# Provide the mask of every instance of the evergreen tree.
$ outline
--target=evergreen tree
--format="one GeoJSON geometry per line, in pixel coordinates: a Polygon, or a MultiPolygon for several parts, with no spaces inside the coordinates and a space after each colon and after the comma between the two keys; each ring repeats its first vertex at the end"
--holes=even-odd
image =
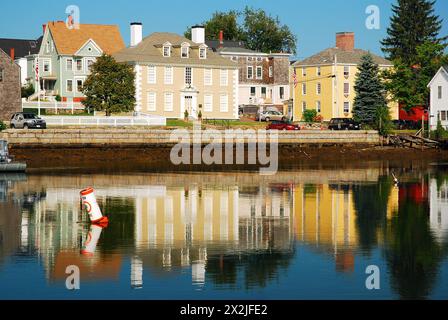
{"type": "Polygon", "coordinates": [[[390,26],[387,31],[389,35],[382,41],[383,51],[390,60],[401,59],[404,63],[411,64],[416,54],[416,48],[426,42],[430,42],[438,44],[443,44],[448,37],[439,38],[439,33],[442,27],[443,20],[434,14],[434,0],[398,0],[398,3],[392,7],[393,14],[390,26]]]}
{"type": "Polygon", "coordinates": [[[390,114],[385,95],[385,90],[381,80],[378,65],[374,63],[371,53],[362,57],[355,85],[355,90],[356,94],[353,111],[354,119],[362,123],[372,125],[379,130],[385,135],[390,122],[390,114]]]}

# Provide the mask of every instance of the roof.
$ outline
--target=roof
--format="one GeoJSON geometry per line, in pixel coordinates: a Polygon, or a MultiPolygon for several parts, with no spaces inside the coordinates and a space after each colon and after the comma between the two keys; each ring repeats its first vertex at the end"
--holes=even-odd
{"type": "Polygon", "coordinates": [[[12,48],[14,48],[16,58],[22,58],[28,55],[36,54],[39,52],[41,43],[43,37],[42,36],[36,40],[16,39],[0,39],[0,48],[9,55],[12,48]]]}
{"type": "Polygon", "coordinates": [[[67,29],[65,22],[57,22],[49,22],[48,27],[54,40],[57,51],[61,55],[73,55],[84,45],[91,39],[100,47],[102,51],[108,54],[112,54],[124,48],[125,44],[119,30],[119,26],[113,25],[79,24],[79,29],[67,29]]]}
{"type": "Polygon", "coordinates": [[[443,67],[448,74],[448,65],[447,65],[443,66],[443,67]]]}
{"type": "Polygon", "coordinates": [[[212,49],[214,51],[222,47],[225,48],[245,48],[245,43],[242,41],[238,41],[224,40],[222,45],[220,44],[220,40],[206,40],[206,45],[212,49]]]}
{"type": "Polygon", "coordinates": [[[373,54],[368,51],[360,49],[355,49],[352,51],[346,51],[337,47],[324,50],[312,56],[301,61],[296,62],[294,66],[324,65],[334,64],[334,60],[335,54],[337,57],[337,62],[340,64],[360,64],[363,56],[370,53],[372,56],[375,63],[379,65],[383,65],[392,66],[392,62],[384,58],[377,55],[373,54]]]}
{"type": "Polygon", "coordinates": [[[188,58],[181,58],[180,52],[173,51],[170,57],[163,57],[161,50],[161,47],[168,42],[173,46],[180,46],[184,43],[188,43],[190,47],[197,48],[199,45],[184,37],[173,33],[155,32],[143,39],[142,42],[135,47],[128,47],[114,54],[115,59],[120,62],[148,63],[200,65],[233,67],[237,68],[239,66],[234,62],[221,56],[209,49],[207,53],[207,59],[199,59],[199,55],[192,55],[188,58]]]}
{"type": "Polygon", "coordinates": [[[224,48],[219,48],[218,47],[217,52],[222,53],[235,53],[252,54],[263,54],[263,53],[256,51],[240,47],[222,47],[224,48]]]}

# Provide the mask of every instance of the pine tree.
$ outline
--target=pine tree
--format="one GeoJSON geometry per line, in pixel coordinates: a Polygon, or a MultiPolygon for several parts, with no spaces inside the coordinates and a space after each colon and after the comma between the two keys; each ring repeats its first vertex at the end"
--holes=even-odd
{"type": "Polygon", "coordinates": [[[380,130],[382,134],[386,133],[390,123],[390,114],[385,95],[385,90],[380,77],[379,66],[375,64],[371,54],[368,54],[362,57],[354,88],[356,94],[354,103],[353,114],[355,120],[365,124],[373,125],[376,129],[380,130]]]}
{"type": "Polygon", "coordinates": [[[393,14],[390,26],[387,31],[388,35],[381,43],[383,47],[383,51],[387,56],[388,59],[393,60],[400,58],[405,63],[411,64],[416,54],[416,48],[426,42],[432,42],[438,44],[444,43],[447,37],[439,38],[439,33],[441,30],[443,20],[434,14],[434,0],[398,0],[398,3],[392,7],[393,14]]]}

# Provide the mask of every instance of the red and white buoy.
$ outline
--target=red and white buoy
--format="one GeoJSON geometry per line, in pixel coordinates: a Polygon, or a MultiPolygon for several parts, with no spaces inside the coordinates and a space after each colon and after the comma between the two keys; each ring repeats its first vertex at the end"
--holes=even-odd
{"type": "Polygon", "coordinates": [[[102,226],[107,226],[109,221],[107,217],[103,216],[100,208],[97,202],[93,188],[90,187],[85,189],[80,192],[82,204],[86,210],[89,215],[90,221],[94,224],[102,226]]]}
{"type": "Polygon", "coordinates": [[[81,250],[81,254],[87,256],[93,256],[95,252],[97,245],[103,229],[100,225],[92,224],[90,228],[90,230],[85,241],[83,249],[81,250]]]}

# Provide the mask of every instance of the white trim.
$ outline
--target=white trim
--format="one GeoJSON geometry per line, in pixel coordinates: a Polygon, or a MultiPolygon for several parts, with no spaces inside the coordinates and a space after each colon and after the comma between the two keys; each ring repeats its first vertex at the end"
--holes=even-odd
{"type": "Polygon", "coordinates": [[[205,45],[201,45],[199,48],[199,59],[203,60],[206,59],[207,59],[207,46],[205,45]],[[204,57],[201,57],[201,50],[204,50],[204,57]]]}
{"type": "Polygon", "coordinates": [[[344,114],[352,112],[351,111],[351,105],[350,101],[344,101],[343,106],[343,112],[344,114]],[[346,111],[345,107],[347,103],[348,105],[348,111],[346,111]]]}
{"type": "Polygon", "coordinates": [[[220,94],[220,112],[223,113],[227,113],[229,109],[229,103],[228,94],[220,94]]]}
{"type": "Polygon", "coordinates": [[[68,93],[73,93],[74,91],[74,80],[72,79],[66,79],[65,88],[65,92],[68,93]],[[72,90],[70,91],[68,91],[68,81],[71,81],[72,83],[72,90]]]}
{"type": "Polygon", "coordinates": [[[153,112],[157,111],[157,93],[153,91],[148,91],[147,94],[147,111],[149,112],[153,112]]]}
{"type": "Polygon", "coordinates": [[[252,80],[254,79],[254,70],[253,66],[247,66],[247,79],[252,80]],[[252,75],[250,78],[249,75],[249,67],[252,71],[252,75]]]}
{"type": "Polygon", "coordinates": [[[164,111],[167,112],[173,112],[174,110],[174,93],[172,92],[165,92],[164,95],[164,111]],[[170,104],[168,104],[166,103],[170,100],[167,100],[168,95],[171,99],[170,104]]]}
{"type": "Polygon", "coordinates": [[[229,81],[228,70],[226,69],[220,69],[220,86],[223,87],[228,86],[229,81]],[[224,80],[226,81],[223,81],[224,80]]]}
{"type": "Polygon", "coordinates": [[[207,86],[212,86],[213,84],[213,69],[209,68],[204,68],[204,85],[207,86]],[[206,80],[208,79],[209,81],[206,80]]]}
{"type": "Polygon", "coordinates": [[[322,86],[321,82],[317,82],[319,83],[316,83],[316,94],[320,96],[322,93],[322,86]]]}
{"type": "Polygon", "coordinates": [[[82,50],[85,46],[86,47],[89,42],[92,42],[93,46],[99,51],[99,55],[101,55],[103,54],[103,50],[100,47],[94,40],[90,38],[90,39],[85,42],[80,48],[80,49],[77,50],[74,55],[79,55],[82,50]]]}
{"type": "Polygon", "coordinates": [[[350,82],[344,81],[343,84],[343,91],[344,95],[350,95],[351,93],[351,87],[350,82]],[[345,89],[345,85],[348,84],[348,93],[346,93],[345,89]]]}
{"type": "Polygon", "coordinates": [[[78,88],[78,81],[81,80],[82,82],[82,86],[83,86],[86,79],[85,77],[75,77],[74,80],[74,91],[72,92],[77,93],[81,93],[82,95],[82,91],[79,91],[78,88]]]}
{"type": "Polygon", "coordinates": [[[190,45],[188,43],[184,42],[183,44],[182,42],[181,49],[181,58],[184,59],[188,59],[190,55],[190,45]],[[184,52],[185,48],[186,50],[186,57],[183,56],[184,52]]]}
{"type": "Polygon", "coordinates": [[[65,60],[65,71],[68,72],[73,72],[74,70],[74,59],[71,57],[67,57],[65,60]],[[70,71],[68,68],[68,61],[71,60],[72,64],[72,67],[70,71]]]}
{"type": "Polygon", "coordinates": [[[157,67],[155,66],[147,66],[147,83],[150,84],[156,84],[157,82],[157,67]],[[150,78],[154,77],[153,78],[153,79],[150,78]]]}
{"type": "Polygon", "coordinates": [[[167,85],[172,85],[174,81],[174,68],[171,66],[165,66],[164,71],[164,84],[167,85]],[[170,76],[171,77],[168,77],[169,73],[167,72],[169,69],[171,73],[170,76]]]}
{"type": "Polygon", "coordinates": [[[186,66],[184,70],[184,82],[185,86],[190,85],[193,86],[193,68],[188,66],[186,66]],[[190,69],[191,71],[191,82],[192,83],[188,84],[186,80],[187,80],[187,69],[190,69]]]}
{"type": "Polygon", "coordinates": [[[213,94],[209,93],[205,93],[207,94],[204,94],[204,112],[213,112],[213,94]],[[209,101],[206,100],[210,99],[209,100],[209,101]]]}
{"type": "Polygon", "coordinates": [[[448,73],[447,69],[446,71],[444,67],[440,67],[436,74],[435,75],[429,83],[427,87],[429,87],[427,88],[431,87],[436,78],[439,74],[441,71],[445,73],[448,77],[448,73]]]}
{"type": "Polygon", "coordinates": [[[257,66],[256,69],[256,79],[258,80],[262,80],[263,78],[263,67],[261,66],[257,66]],[[258,73],[258,72],[261,68],[261,74],[259,78],[258,73]]]}

